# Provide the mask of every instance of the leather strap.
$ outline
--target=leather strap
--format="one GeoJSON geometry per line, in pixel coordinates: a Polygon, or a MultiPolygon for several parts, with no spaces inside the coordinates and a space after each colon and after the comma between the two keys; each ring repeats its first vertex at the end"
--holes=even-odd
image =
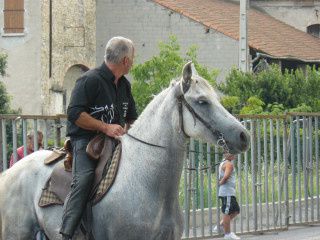
{"type": "Polygon", "coordinates": [[[187,101],[185,99],[184,95],[180,95],[178,98],[179,116],[179,120],[181,128],[181,129],[186,136],[188,136],[185,132],[183,122],[183,111],[182,106],[185,105],[186,107],[192,115],[194,119],[194,125],[196,125],[196,119],[200,121],[203,125],[211,131],[213,135],[216,135],[218,139],[222,134],[219,131],[215,129],[198,114],[197,114],[187,101]]]}
{"type": "Polygon", "coordinates": [[[166,148],[166,147],[150,143],[147,142],[135,137],[128,133],[125,134],[127,135],[135,140],[150,146],[162,148],[166,148]]]}

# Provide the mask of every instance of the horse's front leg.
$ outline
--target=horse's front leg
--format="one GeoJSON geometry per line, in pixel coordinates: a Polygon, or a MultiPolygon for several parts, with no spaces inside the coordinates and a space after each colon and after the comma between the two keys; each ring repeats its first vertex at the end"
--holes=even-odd
{"type": "Polygon", "coordinates": [[[156,240],[165,240],[163,239],[170,240],[180,240],[182,235],[182,229],[179,225],[172,221],[168,221],[160,226],[158,233],[157,231],[151,239],[156,240]]]}

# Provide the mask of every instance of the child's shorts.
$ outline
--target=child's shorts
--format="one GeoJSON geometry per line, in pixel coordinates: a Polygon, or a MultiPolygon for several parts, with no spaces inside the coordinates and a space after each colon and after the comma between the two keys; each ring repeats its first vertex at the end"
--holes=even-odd
{"type": "Polygon", "coordinates": [[[238,213],[240,212],[240,208],[238,204],[235,196],[222,196],[224,197],[219,197],[221,200],[222,204],[221,209],[222,213],[227,214],[225,215],[230,215],[234,213],[238,213]]]}

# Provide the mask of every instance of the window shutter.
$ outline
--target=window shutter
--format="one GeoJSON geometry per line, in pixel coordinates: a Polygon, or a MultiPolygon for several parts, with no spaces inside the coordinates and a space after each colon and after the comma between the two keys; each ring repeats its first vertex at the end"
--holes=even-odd
{"type": "Polygon", "coordinates": [[[23,33],[24,31],[24,0],[4,0],[4,33],[23,33]]]}

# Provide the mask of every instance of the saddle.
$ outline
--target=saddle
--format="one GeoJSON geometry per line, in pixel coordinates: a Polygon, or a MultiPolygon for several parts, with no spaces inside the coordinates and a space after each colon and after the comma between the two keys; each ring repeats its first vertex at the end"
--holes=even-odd
{"type": "MultiPolygon", "coordinates": [[[[121,143],[118,144],[114,151],[115,140],[108,137],[102,134],[98,134],[93,140],[91,140],[86,149],[87,153],[93,161],[99,159],[97,167],[95,171],[95,178],[93,188],[90,197],[94,204],[101,200],[103,197],[111,187],[117,173],[121,152],[121,143]]],[[[62,205],[71,189],[72,173],[71,174],[72,164],[72,156],[70,141],[64,144],[64,148],[59,150],[53,151],[51,155],[45,160],[45,164],[51,164],[59,160],[59,162],[55,165],[51,175],[47,181],[44,187],[38,204],[40,207],[44,207],[56,204],[62,205]]]]}
{"type": "Polygon", "coordinates": [[[61,160],[62,158],[64,159],[63,163],[66,171],[72,172],[72,158],[73,160],[72,148],[70,139],[67,139],[64,143],[64,147],[59,149],[53,149],[51,155],[50,155],[44,160],[44,164],[46,165],[50,165],[56,162],[61,160]]]}
{"type": "MultiPolygon", "coordinates": [[[[64,147],[60,149],[53,149],[53,151],[51,155],[44,160],[45,165],[50,165],[50,164],[62,159],[62,157],[64,157],[64,161],[63,162],[65,170],[71,172],[72,170],[73,152],[70,139],[67,139],[64,143],[64,147]]],[[[100,155],[103,153],[104,149],[106,136],[103,134],[99,134],[91,140],[88,145],[86,149],[87,154],[93,159],[95,160],[99,160],[100,159],[100,155]]]]}

